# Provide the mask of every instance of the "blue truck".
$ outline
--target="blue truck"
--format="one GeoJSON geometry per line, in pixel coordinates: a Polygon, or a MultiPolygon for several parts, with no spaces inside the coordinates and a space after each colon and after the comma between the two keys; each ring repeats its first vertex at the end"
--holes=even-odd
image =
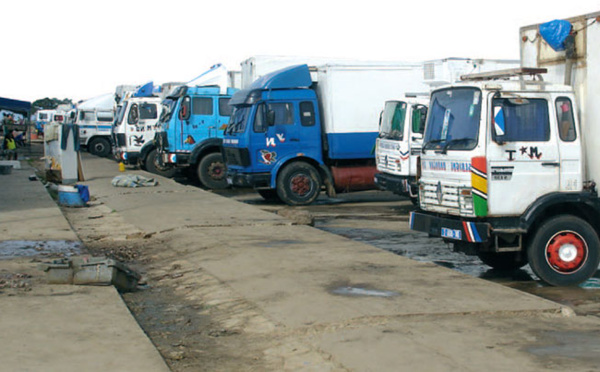
{"type": "Polygon", "coordinates": [[[312,203],[318,196],[323,186],[330,197],[340,192],[364,190],[374,188],[374,175],[376,171],[374,155],[375,140],[378,135],[378,121],[381,105],[387,100],[409,91],[419,91],[427,88],[423,82],[423,64],[367,63],[363,65],[326,65],[310,68],[306,64],[287,67],[260,77],[248,88],[235,93],[231,101],[234,110],[223,141],[223,151],[226,163],[228,183],[236,187],[252,187],[266,200],[280,200],[289,205],[304,205],[312,203]]]}
{"type": "Polygon", "coordinates": [[[170,169],[182,168],[191,180],[198,181],[205,187],[211,189],[225,188],[228,186],[225,176],[226,171],[221,149],[223,134],[231,114],[232,108],[229,104],[230,99],[237,89],[233,88],[223,88],[216,86],[191,86],[183,85],[172,90],[162,102],[163,109],[159,122],[160,127],[155,136],[156,156],[149,156],[153,163],[150,167],[155,167],[158,172],[166,172],[170,169]]]}

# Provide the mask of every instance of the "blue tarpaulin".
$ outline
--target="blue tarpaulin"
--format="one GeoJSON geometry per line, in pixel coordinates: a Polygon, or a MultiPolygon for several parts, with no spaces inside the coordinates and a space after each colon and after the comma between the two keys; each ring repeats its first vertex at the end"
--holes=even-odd
{"type": "Polygon", "coordinates": [[[564,42],[567,37],[571,32],[572,26],[569,21],[559,20],[553,20],[553,21],[542,24],[539,26],[539,30],[540,34],[545,41],[556,51],[561,51],[565,50],[565,46],[564,42]]]}
{"type": "Polygon", "coordinates": [[[12,112],[24,114],[24,117],[28,115],[31,109],[31,103],[26,101],[22,101],[6,98],[0,97],[0,109],[12,111],[12,112]]]}

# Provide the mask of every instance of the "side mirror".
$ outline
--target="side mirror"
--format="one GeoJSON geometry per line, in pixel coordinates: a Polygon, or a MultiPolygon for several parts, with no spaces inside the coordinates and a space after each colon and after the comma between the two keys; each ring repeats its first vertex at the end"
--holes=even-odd
{"type": "Polygon", "coordinates": [[[178,114],[180,120],[189,120],[189,119],[191,115],[191,100],[189,96],[185,96],[187,97],[184,97],[181,103],[181,106],[178,114]]]}
{"type": "Polygon", "coordinates": [[[133,125],[137,124],[139,120],[139,115],[138,106],[137,104],[133,104],[130,109],[127,122],[128,124],[133,125]]]}
{"type": "Polygon", "coordinates": [[[275,111],[271,110],[268,110],[266,114],[266,121],[268,126],[274,126],[275,122],[275,111]]]}

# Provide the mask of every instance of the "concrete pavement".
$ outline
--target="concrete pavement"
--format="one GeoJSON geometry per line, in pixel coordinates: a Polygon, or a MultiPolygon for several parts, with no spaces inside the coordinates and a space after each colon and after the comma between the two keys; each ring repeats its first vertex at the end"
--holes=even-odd
{"type": "MultiPolygon", "coordinates": [[[[110,180],[118,174],[116,164],[100,158],[86,158],[85,165],[91,194],[108,209],[118,213],[131,229],[160,236],[165,245],[159,252],[153,252],[154,266],[177,267],[185,276],[178,281],[174,290],[185,294],[185,299],[220,308],[225,319],[230,302],[248,303],[248,311],[242,316],[239,309],[224,321],[242,333],[268,334],[275,339],[293,340],[294,351],[299,341],[307,352],[300,357],[282,348],[265,350],[264,355],[282,360],[282,370],[449,370],[527,371],[550,370],[588,370],[599,365],[598,358],[576,361],[541,358],[528,350],[548,341],[543,332],[558,331],[599,332],[600,326],[596,319],[576,318],[569,308],[501,285],[475,278],[432,264],[416,262],[370,246],[304,226],[297,226],[278,216],[197,188],[158,177],[160,186],[152,188],[125,189],[111,187],[110,180]],[[208,291],[206,282],[217,282],[215,292],[208,291]]],[[[156,268],[150,273],[159,279],[167,269],[156,268]]],[[[153,177],[147,173],[129,170],[128,172],[153,177]]]]}
{"type": "MultiPolygon", "coordinates": [[[[149,286],[167,285],[188,308],[199,308],[202,317],[212,313],[211,326],[229,336],[219,338],[218,347],[233,347],[242,364],[207,353],[199,360],[209,362],[212,370],[335,371],[513,371],[586,371],[599,369],[598,343],[592,342],[600,331],[600,323],[596,317],[576,317],[568,307],[436,265],[418,262],[306,226],[293,225],[289,220],[247,204],[240,203],[203,190],[158,177],[159,186],[148,188],[114,188],[109,181],[120,172],[114,161],[84,155],[84,171],[94,204],[89,208],[70,208],[65,211],[71,222],[70,226],[40,183],[26,179],[33,171],[29,167],[0,178],[0,228],[5,240],[77,240],[71,226],[82,239],[111,243],[127,241],[133,235],[155,237],[159,248],[147,248],[149,286]],[[260,368],[244,365],[245,355],[250,361],[263,360],[260,368]],[[585,340],[580,344],[567,344],[564,340],[585,340]]],[[[0,295],[0,361],[0,370],[13,371],[53,370],[74,371],[87,370],[164,371],[169,369],[112,287],[35,286],[29,292],[17,292],[15,296],[0,295]]],[[[0,272],[31,269],[31,260],[0,260],[0,272]]],[[[131,173],[155,177],[143,171],[127,170],[131,173]]],[[[208,332],[191,328],[190,332],[208,332]]]]}
{"type": "Polygon", "coordinates": [[[0,175],[0,279],[5,279],[21,273],[28,273],[35,284],[30,287],[0,290],[0,371],[140,371],[168,371],[169,369],[158,352],[132,316],[114,287],[73,286],[69,285],[47,285],[41,272],[36,268],[37,264],[32,257],[9,258],[8,246],[43,243],[38,248],[41,255],[45,254],[44,243],[71,244],[79,241],[69,224],[40,181],[30,181],[28,176],[36,174],[26,161],[21,161],[22,170],[13,169],[10,175],[0,175]]]}

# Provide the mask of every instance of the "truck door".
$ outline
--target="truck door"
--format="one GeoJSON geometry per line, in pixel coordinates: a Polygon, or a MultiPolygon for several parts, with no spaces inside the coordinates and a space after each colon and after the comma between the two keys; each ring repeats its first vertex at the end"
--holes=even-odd
{"type": "Polygon", "coordinates": [[[221,97],[215,100],[217,105],[216,109],[217,115],[216,119],[217,121],[216,125],[217,129],[217,137],[222,138],[226,127],[229,122],[230,117],[232,113],[233,107],[229,105],[230,97],[221,97]]]}
{"type": "Polygon", "coordinates": [[[572,101],[569,97],[559,97],[555,99],[556,127],[559,139],[558,144],[560,156],[560,191],[567,192],[579,191],[582,189],[583,175],[581,152],[581,141],[577,132],[574,111],[572,101]]]}
{"type": "Polygon", "coordinates": [[[150,141],[154,138],[154,132],[155,130],[154,125],[158,117],[158,109],[156,103],[144,102],[140,102],[138,106],[139,114],[139,121],[136,127],[136,134],[131,137],[130,145],[131,145],[133,151],[139,151],[144,144],[150,141]]]}
{"type": "MultiPolygon", "coordinates": [[[[559,153],[556,137],[551,129],[551,119],[550,115],[552,102],[548,99],[519,94],[519,95],[491,99],[491,138],[488,148],[487,191],[480,187],[478,191],[487,193],[489,213],[496,215],[511,215],[520,214],[539,197],[559,190],[559,153]]],[[[474,169],[472,173],[485,171],[474,169]]]]}
{"type": "Polygon", "coordinates": [[[255,151],[252,155],[252,162],[256,167],[258,171],[269,171],[277,161],[285,157],[291,153],[297,153],[300,149],[301,142],[298,131],[297,110],[293,102],[270,102],[259,104],[256,109],[252,128],[249,129],[252,131],[252,143],[251,148],[255,151]]]}
{"type": "Polygon", "coordinates": [[[411,110],[409,131],[407,136],[409,145],[406,151],[409,152],[409,175],[417,175],[417,158],[421,153],[425,124],[427,113],[427,106],[420,104],[413,104],[411,110]]]}
{"type": "Polygon", "coordinates": [[[207,138],[216,136],[216,121],[214,117],[214,103],[212,97],[191,97],[191,115],[189,119],[185,121],[183,126],[182,147],[184,151],[191,151],[197,143],[207,138]]]}

